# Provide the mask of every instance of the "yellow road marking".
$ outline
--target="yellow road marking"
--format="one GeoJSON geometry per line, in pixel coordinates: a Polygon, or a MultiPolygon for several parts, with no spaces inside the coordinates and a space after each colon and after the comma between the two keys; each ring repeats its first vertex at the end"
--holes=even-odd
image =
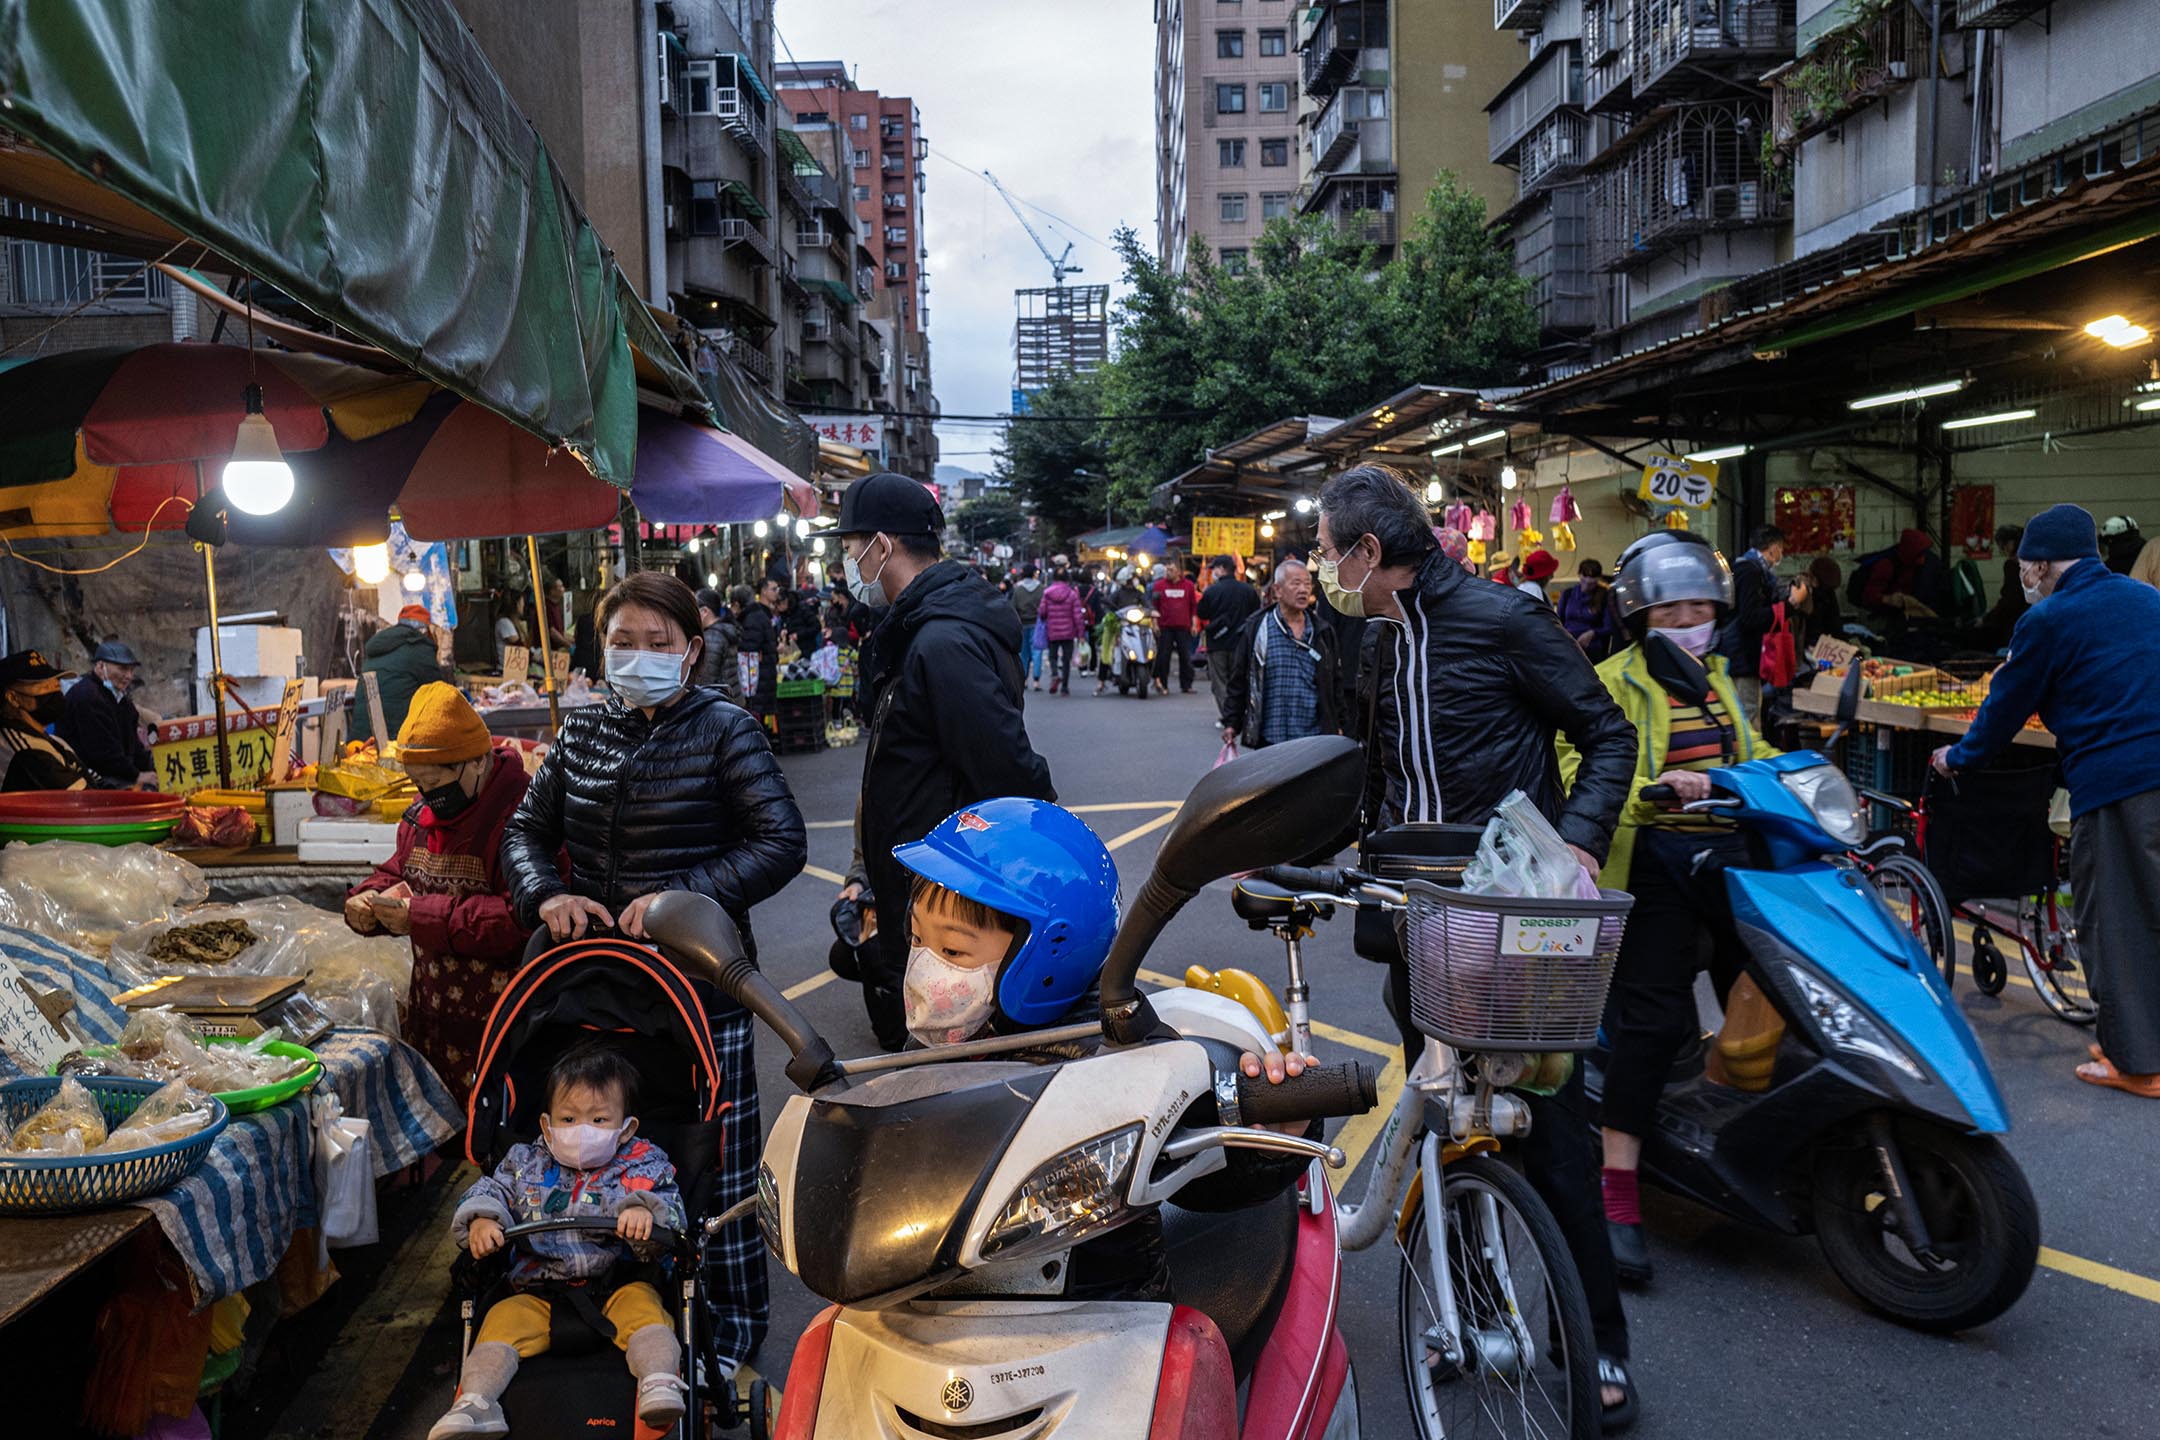
{"type": "Polygon", "coordinates": [[[2160,1305],[2160,1281],[2043,1246],[2039,1252],[2039,1264],[2047,1268],[2160,1305]]]}
{"type": "Polygon", "coordinates": [[[1125,832],[1106,843],[1106,849],[1114,851],[1133,841],[1170,824],[1177,818],[1179,811],[1170,810],[1143,824],[1125,832]]]}
{"type": "MultiPolygon", "coordinates": [[[[1182,800],[1154,801],[1115,802],[1069,806],[1063,807],[1076,814],[1110,813],[1123,811],[1148,809],[1175,810],[1182,806],[1182,800]]],[[[808,829],[830,829],[851,828],[855,822],[851,819],[805,822],[808,829]]]]}
{"type": "Polygon", "coordinates": [[[783,997],[791,1001],[816,990],[838,977],[828,968],[816,974],[783,990],[783,997]]]}
{"type": "Polygon", "coordinates": [[[834,871],[813,865],[805,865],[803,873],[839,886],[844,887],[846,883],[846,877],[834,871]]]}

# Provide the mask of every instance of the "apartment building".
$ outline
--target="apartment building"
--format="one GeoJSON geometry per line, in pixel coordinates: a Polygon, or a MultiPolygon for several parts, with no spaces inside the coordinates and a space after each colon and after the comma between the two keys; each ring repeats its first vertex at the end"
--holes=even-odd
{"type": "Polygon", "coordinates": [[[821,61],[779,66],[781,94],[799,132],[848,192],[858,225],[859,255],[868,265],[868,317],[883,322],[878,358],[881,401],[870,407],[888,411],[884,464],[928,483],[934,474],[938,447],[933,428],[938,410],[931,379],[928,250],[923,224],[928,144],[917,105],[909,98],[860,88],[843,61],[821,61]]]}
{"type": "Polygon", "coordinates": [[[1157,255],[1168,268],[1182,269],[1191,240],[1201,237],[1226,267],[1241,267],[1265,220],[1295,211],[1299,181],[1298,143],[1299,61],[1296,46],[1301,7],[1288,0],[1156,0],[1157,255]]]}
{"type": "Polygon", "coordinates": [[[817,152],[833,153],[832,125],[825,121],[805,132],[783,107],[784,124],[777,137],[783,162],[780,178],[782,326],[786,400],[804,413],[843,413],[869,409],[884,376],[881,355],[873,354],[867,362],[869,308],[875,294],[872,253],[860,227],[856,206],[839,170],[827,168],[817,152]],[[826,142],[813,150],[810,138],[821,138],[826,142]]]}
{"type": "Polygon", "coordinates": [[[1487,99],[1520,67],[1519,46],[1486,24],[1485,0],[1334,0],[1301,8],[1297,40],[1304,105],[1300,125],[1298,209],[1332,216],[1345,226],[1355,226],[1386,255],[1400,237],[1399,210],[1417,210],[1440,173],[1452,174],[1496,212],[1513,201],[1513,182],[1488,151],[1487,99]]]}

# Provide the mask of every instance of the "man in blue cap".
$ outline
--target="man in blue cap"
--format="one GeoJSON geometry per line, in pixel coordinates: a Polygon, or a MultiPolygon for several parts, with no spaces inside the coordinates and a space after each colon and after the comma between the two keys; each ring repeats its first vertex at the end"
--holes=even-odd
{"type": "MultiPolygon", "coordinates": [[[[837,529],[847,587],[872,617],[859,674],[870,731],[856,833],[877,915],[876,931],[858,951],[867,1009],[880,1044],[896,1051],[907,1039],[901,988],[909,951],[909,883],[892,849],[919,840],[952,812],[993,796],[1055,800],[1047,763],[1031,746],[1022,715],[1019,619],[1011,604],[970,567],[941,558],[942,510],[928,488],[907,476],[887,472],[856,480],[843,497],[837,529]]],[[[862,888],[852,884],[843,894],[857,899],[862,888]]]]}
{"type": "Polygon", "coordinates": [[[103,788],[157,787],[152,757],[142,738],[140,715],[129,696],[140,662],[130,647],[122,641],[108,640],[95,647],[90,675],[75,683],[66,695],[63,713],[54,730],[74,751],[93,785],[103,788]]]}
{"type": "Polygon", "coordinates": [[[2076,1072],[2082,1081],[2160,1100],[2160,591],[2109,570],[2101,559],[2094,517],[2077,506],[2058,503],[2029,522],[2018,546],[2020,581],[2031,606],[2012,631],[2009,656],[1993,676],[1989,692],[1962,741],[1934,752],[1933,763],[1944,774],[1981,763],[2010,743],[2027,719],[2037,713],[2056,739],[2074,818],[2070,864],[2080,951],[2097,1005],[2099,1042],[2076,1072]]]}

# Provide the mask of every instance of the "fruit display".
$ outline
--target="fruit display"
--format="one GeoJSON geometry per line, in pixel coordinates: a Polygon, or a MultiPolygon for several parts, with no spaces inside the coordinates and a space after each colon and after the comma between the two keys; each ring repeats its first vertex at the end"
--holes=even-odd
{"type": "Polygon", "coordinates": [[[1882,703],[1931,709],[1969,707],[1972,703],[1972,696],[1966,690],[1918,689],[1876,696],[1882,703]]]}

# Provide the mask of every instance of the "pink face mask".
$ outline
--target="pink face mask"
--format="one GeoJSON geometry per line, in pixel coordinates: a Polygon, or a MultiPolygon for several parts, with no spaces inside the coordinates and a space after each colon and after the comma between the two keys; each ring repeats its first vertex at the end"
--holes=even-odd
{"type": "Polygon", "coordinates": [[[589,1171],[602,1168],[614,1157],[628,1131],[627,1121],[623,1127],[610,1128],[586,1124],[562,1126],[548,1124],[545,1136],[548,1148],[558,1162],[571,1169],[589,1171]]]}

